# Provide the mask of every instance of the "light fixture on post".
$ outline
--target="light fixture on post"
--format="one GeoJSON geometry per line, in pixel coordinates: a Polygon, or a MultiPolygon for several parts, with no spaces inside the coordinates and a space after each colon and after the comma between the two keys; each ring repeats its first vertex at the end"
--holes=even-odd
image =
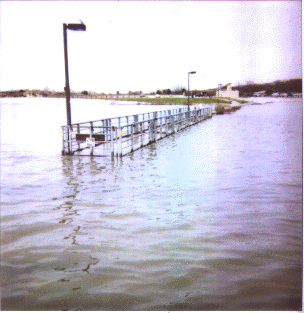
{"type": "Polygon", "coordinates": [[[188,72],[188,111],[190,111],[189,96],[189,80],[190,74],[196,74],[196,71],[190,71],[192,72],[188,72]]]}

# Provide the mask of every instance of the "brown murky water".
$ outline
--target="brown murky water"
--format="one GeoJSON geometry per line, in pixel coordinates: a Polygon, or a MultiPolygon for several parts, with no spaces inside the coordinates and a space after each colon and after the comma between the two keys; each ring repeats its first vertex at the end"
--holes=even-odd
{"type": "MultiPolygon", "coordinates": [[[[257,106],[246,106],[231,115],[217,116],[121,159],[60,156],[60,125],[64,124],[64,100],[45,99],[42,108],[37,99],[14,99],[10,105],[7,100],[1,104],[1,302],[2,310],[301,310],[302,304],[302,103],[298,101],[280,101],[257,106]]],[[[73,110],[74,121],[81,120],[83,107],[75,103],[73,110]]],[[[88,121],[97,110],[98,104],[85,105],[88,121]]],[[[140,106],[128,106],[131,113],[143,110],[140,106]]],[[[97,118],[107,113],[100,111],[97,118]]]]}

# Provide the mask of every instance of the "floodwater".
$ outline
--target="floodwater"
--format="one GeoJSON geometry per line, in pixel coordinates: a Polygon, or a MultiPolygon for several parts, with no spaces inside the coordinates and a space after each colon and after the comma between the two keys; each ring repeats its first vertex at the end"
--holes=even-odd
{"type": "MultiPolygon", "coordinates": [[[[65,99],[1,99],[1,310],[274,310],[302,310],[302,102],[298,100],[271,99],[272,103],[245,106],[240,110],[228,115],[216,116],[127,156],[121,159],[61,156],[61,143],[60,126],[65,124],[65,99]]],[[[131,105],[110,105],[106,101],[72,100],[72,122],[79,122],[100,119],[105,117],[159,110],[166,107],[131,105]]]]}

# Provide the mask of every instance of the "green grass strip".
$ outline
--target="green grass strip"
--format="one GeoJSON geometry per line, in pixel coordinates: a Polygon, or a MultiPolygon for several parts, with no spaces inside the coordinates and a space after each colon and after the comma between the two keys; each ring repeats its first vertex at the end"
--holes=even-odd
{"type": "MultiPolygon", "coordinates": [[[[174,98],[176,97],[168,98],[127,98],[107,97],[107,100],[128,101],[144,102],[155,105],[163,105],[178,104],[187,105],[188,103],[188,99],[186,98],[174,98]]],[[[193,104],[197,104],[201,103],[205,104],[224,103],[229,104],[232,102],[226,100],[214,98],[190,98],[189,101],[190,105],[193,104]]]]}

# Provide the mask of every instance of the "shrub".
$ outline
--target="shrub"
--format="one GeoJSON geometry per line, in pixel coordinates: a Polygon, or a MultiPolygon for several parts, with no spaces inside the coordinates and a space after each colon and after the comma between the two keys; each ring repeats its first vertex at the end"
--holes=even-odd
{"type": "Polygon", "coordinates": [[[225,107],[222,105],[216,105],[215,110],[217,114],[224,114],[225,112],[225,107]]]}

